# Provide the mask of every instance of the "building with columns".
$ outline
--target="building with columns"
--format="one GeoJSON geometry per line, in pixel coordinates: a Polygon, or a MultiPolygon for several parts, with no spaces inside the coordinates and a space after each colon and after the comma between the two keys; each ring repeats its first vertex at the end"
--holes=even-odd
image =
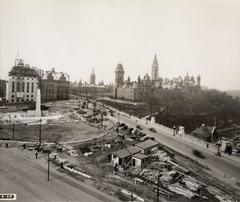
{"type": "Polygon", "coordinates": [[[37,93],[37,89],[39,85],[39,76],[36,71],[27,64],[24,64],[24,62],[21,58],[20,60],[16,59],[15,64],[12,68],[8,75],[8,78],[6,90],[6,101],[10,103],[19,102],[35,102],[36,100],[37,93]]]}

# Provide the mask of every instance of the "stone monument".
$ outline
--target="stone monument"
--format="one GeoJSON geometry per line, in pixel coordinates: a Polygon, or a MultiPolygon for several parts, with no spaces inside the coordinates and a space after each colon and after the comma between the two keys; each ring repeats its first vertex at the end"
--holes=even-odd
{"type": "Polygon", "coordinates": [[[36,105],[35,116],[36,117],[41,117],[41,94],[40,89],[37,89],[36,105]]]}

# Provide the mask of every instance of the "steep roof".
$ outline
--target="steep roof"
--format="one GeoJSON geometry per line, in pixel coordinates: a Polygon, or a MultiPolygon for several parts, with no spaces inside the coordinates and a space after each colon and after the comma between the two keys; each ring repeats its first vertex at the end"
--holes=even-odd
{"type": "Polygon", "coordinates": [[[124,72],[124,69],[122,64],[120,62],[117,66],[116,71],[124,72]]]}
{"type": "Polygon", "coordinates": [[[36,77],[34,78],[38,77],[37,73],[32,67],[31,69],[29,65],[23,65],[18,63],[18,65],[13,67],[12,68],[8,75],[11,76],[29,77],[36,77]]]}
{"type": "Polygon", "coordinates": [[[63,78],[64,76],[66,79],[66,81],[69,81],[69,75],[66,73],[51,71],[45,71],[43,75],[42,79],[48,79],[48,75],[51,75],[53,78],[53,80],[59,80],[63,78]]]}
{"type": "Polygon", "coordinates": [[[193,131],[192,132],[191,134],[196,137],[200,138],[202,137],[207,138],[211,136],[215,129],[215,127],[213,126],[206,126],[204,125],[198,128],[193,131]]]}
{"type": "Polygon", "coordinates": [[[152,66],[159,66],[158,63],[156,54],[155,54],[152,66]]]}
{"type": "Polygon", "coordinates": [[[139,148],[133,146],[129,146],[129,147],[123,149],[112,153],[114,154],[112,155],[115,155],[119,157],[120,158],[125,158],[129,156],[131,156],[141,151],[139,148]]]}

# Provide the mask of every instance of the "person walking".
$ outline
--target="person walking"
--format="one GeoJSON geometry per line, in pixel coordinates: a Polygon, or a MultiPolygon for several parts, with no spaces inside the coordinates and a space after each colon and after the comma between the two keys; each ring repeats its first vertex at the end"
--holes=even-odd
{"type": "Polygon", "coordinates": [[[36,152],[35,154],[36,160],[38,157],[38,152],[36,152]]]}

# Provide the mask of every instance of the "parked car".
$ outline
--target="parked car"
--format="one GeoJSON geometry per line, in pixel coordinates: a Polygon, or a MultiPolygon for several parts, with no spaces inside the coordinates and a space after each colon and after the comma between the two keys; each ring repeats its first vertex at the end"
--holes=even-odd
{"type": "Polygon", "coordinates": [[[126,125],[125,123],[122,123],[118,126],[122,127],[126,125]]]}
{"type": "Polygon", "coordinates": [[[140,129],[138,130],[143,130],[143,128],[139,125],[136,126],[136,128],[140,129]]]}
{"type": "Polygon", "coordinates": [[[106,116],[107,114],[106,110],[105,112],[104,110],[102,113],[103,116],[106,116]]]}
{"type": "Polygon", "coordinates": [[[150,131],[154,133],[156,133],[157,132],[155,128],[149,128],[150,131]]]}

